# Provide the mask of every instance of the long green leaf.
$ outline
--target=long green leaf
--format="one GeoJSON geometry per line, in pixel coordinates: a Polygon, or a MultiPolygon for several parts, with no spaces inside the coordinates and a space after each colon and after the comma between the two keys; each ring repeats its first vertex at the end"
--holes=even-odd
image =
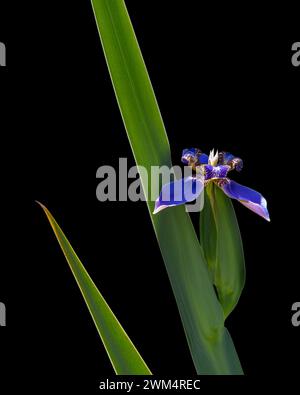
{"type": "MultiPolygon", "coordinates": [[[[197,372],[203,374],[242,374],[242,370],[232,341],[224,325],[224,317],[222,308],[217,298],[207,270],[205,259],[190,218],[186,213],[184,207],[177,207],[171,210],[166,210],[155,216],[152,215],[154,205],[153,201],[147,201],[149,211],[181,317],[191,353],[197,372]]],[[[123,0],[91,0],[105,56],[115,92],[130,144],[137,164],[146,168],[149,179],[141,172],[141,180],[144,190],[150,190],[146,187],[151,184],[151,166],[171,166],[171,158],[169,144],[161,116],[146,68],[123,0]]]]}
{"type": "Polygon", "coordinates": [[[233,205],[230,199],[215,184],[210,184],[206,189],[206,198],[204,208],[200,216],[200,232],[201,242],[208,264],[210,270],[212,274],[214,283],[217,289],[220,301],[224,310],[225,318],[229,315],[235,307],[239,299],[245,284],[245,265],[242,241],[238,224],[233,205]]]}
{"type": "Polygon", "coordinates": [[[91,315],[116,374],[123,375],[151,375],[151,372],[124,330],[108,305],[90,277],[61,229],[47,208],[40,203],[48,219],[67,261],[78,285],[91,315]]]}

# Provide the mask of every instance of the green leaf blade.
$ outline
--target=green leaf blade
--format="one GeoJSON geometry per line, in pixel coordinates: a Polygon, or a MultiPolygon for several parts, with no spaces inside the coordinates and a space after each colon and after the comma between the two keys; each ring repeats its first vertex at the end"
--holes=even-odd
{"type": "MultiPolygon", "coordinates": [[[[190,350],[198,374],[242,374],[242,370],[232,342],[229,346],[231,350],[230,355],[223,355],[229,351],[225,346],[225,339],[224,316],[222,308],[217,298],[208,273],[204,256],[190,218],[185,211],[185,207],[178,207],[153,215],[154,202],[148,199],[147,204],[151,218],[180,314],[190,350]],[[238,370],[233,368],[239,366],[238,370]]],[[[116,96],[127,134],[137,165],[142,166],[147,170],[146,175],[141,171],[140,175],[144,191],[150,190],[151,182],[151,166],[171,166],[170,147],[162,119],[148,74],[123,0],[91,0],[102,45],[116,96]]]]}
{"type": "Polygon", "coordinates": [[[46,215],[63,252],[80,290],[91,315],[116,374],[123,375],[151,375],[151,372],[124,330],[101,294],[85,269],[66,237],[54,218],[46,207],[39,203],[46,215]]]}
{"type": "Polygon", "coordinates": [[[91,0],[98,28],[101,41],[118,103],[135,159],[138,165],[142,165],[149,170],[151,165],[166,165],[171,166],[169,142],[154,93],[135,34],[128,15],[126,7],[123,1],[97,0],[91,0]]]}

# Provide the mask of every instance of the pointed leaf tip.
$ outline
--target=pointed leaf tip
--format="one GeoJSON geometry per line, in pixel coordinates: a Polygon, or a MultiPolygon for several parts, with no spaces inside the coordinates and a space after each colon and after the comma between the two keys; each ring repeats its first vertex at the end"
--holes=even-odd
{"type": "Polygon", "coordinates": [[[99,291],[81,262],[61,229],[48,209],[41,203],[37,201],[45,213],[63,252],[78,285],[99,334],[112,365],[116,374],[133,375],[151,375],[151,372],[125,331],[99,291]]]}

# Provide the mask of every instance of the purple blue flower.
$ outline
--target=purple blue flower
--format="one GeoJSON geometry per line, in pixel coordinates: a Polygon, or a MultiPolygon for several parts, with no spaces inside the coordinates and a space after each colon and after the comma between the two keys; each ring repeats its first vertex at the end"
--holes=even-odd
{"type": "Polygon", "coordinates": [[[259,193],[252,189],[239,184],[228,178],[228,173],[233,170],[241,171],[243,167],[243,160],[227,152],[216,153],[212,150],[209,156],[205,154],[200,150],[196,148],[185,149],[182,154],[182,162],[190,167],[195,171],[195,175],[164,185],[160,194],[155,203],[154,215],[166,208],[185,204],[191,202],[199,197],[205,186],[212,182],[222,189],[225,194],[232,199],[236,199],[242,204],[257,214],[269,221],[270,219],[265,198],[259,193]]]}

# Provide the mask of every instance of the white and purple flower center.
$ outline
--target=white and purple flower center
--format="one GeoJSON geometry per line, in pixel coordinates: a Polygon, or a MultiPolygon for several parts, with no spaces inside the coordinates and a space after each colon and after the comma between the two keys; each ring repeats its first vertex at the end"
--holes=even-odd
{"type": "Polygon", "coordinates": [[[214,166],[210,165],[204,165],[204,175],[205,181],[209,181],[209,180],[226,178],[228,173],[230,169],[231,168],[227,165],[214,166]]]}

